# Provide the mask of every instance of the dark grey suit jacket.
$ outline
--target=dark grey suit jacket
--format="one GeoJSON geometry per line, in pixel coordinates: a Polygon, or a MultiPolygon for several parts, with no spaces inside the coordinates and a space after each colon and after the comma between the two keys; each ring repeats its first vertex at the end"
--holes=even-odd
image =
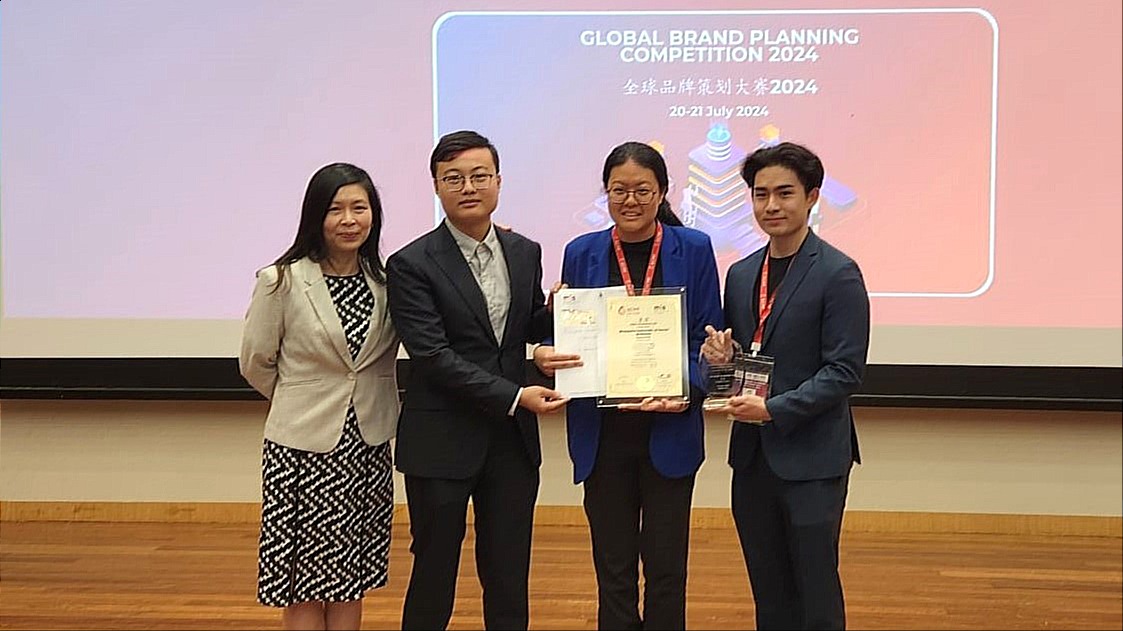
{"type": "MultiPolygon", "coordinates": [[[[811,232],[790,264],[765,327],[761,354],[775,357],[771,394],[766,403],[773,420],[762,426],[733,423],[728,463],[735,468],[746,468],[759,448],[772,469],[781,479],[798,481],[830,478],[847,474],[853,462],[860,462],[857,440],[848,399],[861,385],[866,363],[870,330],[869,298],[857,263],[811,232]]],[[[767,250],[767,246],[730,267],[725,286],[725,318],[738,342],[748,350],[757,325],[753,301],[759,300],[754,290],[767,250]]]]}

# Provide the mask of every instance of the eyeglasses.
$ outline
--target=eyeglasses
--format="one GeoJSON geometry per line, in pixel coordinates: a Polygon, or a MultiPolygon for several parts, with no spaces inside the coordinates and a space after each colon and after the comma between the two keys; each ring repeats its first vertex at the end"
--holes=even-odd
{"type": "Polygon", "coordinates": [[[448,191],[453,192],[458,192],[463,189],[466,181],[470,181],[474,189],[479,190],[485,190],[489,188],[495,175],[486,173],[475,173],[466,178],[462,175],[457,174],[444,176],[440,180],[448,191]]]}
{"type": "Polygon", "coordinates": [[[611,188],[607,194],[609,201],[620,204],[625,202],[630,194],[633,196],[637,204],[646,204],[652,202],[655,196],[656,191],[649,189],[629,190],[621,188],[611,188]]]}

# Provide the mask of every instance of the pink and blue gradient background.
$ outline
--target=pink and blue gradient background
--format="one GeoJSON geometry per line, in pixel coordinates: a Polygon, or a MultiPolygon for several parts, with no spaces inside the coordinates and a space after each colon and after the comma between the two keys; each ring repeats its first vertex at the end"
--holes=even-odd
{"type": "MultiPolygon", "coordinates": [[[[542,241],[548,269],[559,269],[563,237],[590,229],[573,218],[598,192],[603,158],[616,143],[632,139],[662,141],[673,179],[681,186],[687,179],[687,154],[705,139],[709,118],[668,118],[670,105],[768,105],[769,117],[731,119],[734,141],[748,151],[756,147],[760,126],[778,125],[783,139],[804,142],[819,152],[832,176],[859,192],[853,219],[821,232],[863,264],[869,291],[970,293],[985,283],[989,258],[991,82],[993,35],[989,25],[979,14],[961,14],[827,15],[617,16],[455,15],[444,22],[437,33],[438,123],[441,133],[474,124],[503,143],[504,172],[517,182],[534,181],[534,188],[511,186],[503,192],[504,220],[542,241]],[[657,29],[665,41],[670,29],[766,29],[858,27],[862,42],[856,46],[820,47],[816,63],[625,64],[614,47],[581,47],[578,35],[584,30],[657,29]],[[696,77],[742,78],[751,84],[756,77],[816,79],[821,91],[815,95],[751,96],[625,95],[625,82],[696,77]],[[473,95],[499,77],[503,87],[483,106],[473,95]],[[955,202],[948,202],[948,181],[955,181],[955,202]],[[478,46],[490,37],[502,46],[478,46]]],[[[723,259],[724,267],[750,250],[723,259]]]]}
{"type": "MultiPolygon", "coordinates": [[[[607,8],[602,3],[366,2],[361,0],[196,2],[5,0],[0,8],[0,226],[4,318],[241,319],[256,269],[273,260],[292,241],[306,180],[323,163],[349,160],[371,171],[387,211],[382,250],[386,255],[434,225],[434,203],[427,163],[434,139],[434,99],[438,99],[438,132],[470,126],[492,137],[501,151],[504,186],[498,219],[543,243],[547,286],[558,272],[563,243],[583,229],[571,217],[600,193],[600,167],[610,147],[629,139],[662,141],[677,184],[685,180],[685,154],[702,140],[708,119],[667,119],[669,103],[709,103],[701,98],[624,96],[618,89],[626,78],[704,76],[815,77],[822,89],[817,96],[730,99],[770,105],[771,118],[733,121],[734,139],[747,150],[759,124],[776,123],[786,139],[808,143],[824,157],[829,174],[858,192],[865,213],[822,233],[860,261],[872,291],[971,291],[986,275],[990,105],[990,26],[978,15],[626,16],[452,17],[437,34],[439,93],[433,94],[433,24],[449,11],[607,8]],[[817,64],[746,64],[630,65],[619,62],[614,49],[579,46],[577,31],[626,25],[632,28],[792,28],[854,25],[862,30],[860,46],[824,48],[817,64]]],[[[999,24],[999,61],[995,276],[989,291],[970,299],[874,298],[874,324],[1119,327],[1121,318],[1121,82],[1120,5],[1104,0],[1079,11],[1042,1],[982,3],[999,24]]],[[[612,9],[682,9],[672,4],[622,1],[612,9]]],[[[716,2],[691,9],[745,9],[741,2],[716,2]]],[[[826,2],[806,2],[799,8],[832,8],[826,2]]]]}

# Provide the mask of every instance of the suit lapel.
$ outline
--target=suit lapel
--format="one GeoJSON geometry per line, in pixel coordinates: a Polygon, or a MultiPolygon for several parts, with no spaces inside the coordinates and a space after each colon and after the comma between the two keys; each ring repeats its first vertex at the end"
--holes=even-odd
{"type": "Polygon", "coordinates": [[[349,366],[352,362],[342,325],[318,263],[312,261],[308,259],[302,259],[293,264],[292,269],[299,275],[304,287],[304,291],[318,319],[326,331],[333,347],[349,366]]]}
{"type": "MultiPolygon", "coordinates": [[[[777,292],[776,301],[767,323],[763,343],[766,347],[775,328],[775,324],[782,315],[792,296],[798,289],[803,280],[818,258],[820,241],[814,233],[809,232],[805,242],[792,261],[777,292]]],[[[759,277],[759,268],[757,273],[759,277]]]]}
{"type": "Polygon", "coordinates": [[[356,369],[362,368],[374,358],[380,356],[390,341],[394,336],[387,324],[388,315],[386,286],[378,283],[368,275],[364,274],[364,278],[374,297],[374,306],[365,340],[355,360],[356,369]]]}
{"type": "Polygon", "coordinates": [[[687,274],[688,266],[684,258],[684,252],[677,234],[669,228],[664,227],[664,238],[661,246],[660,261],[663,287],[686,287],[688,283],[687,274]]]}
{"type": "Polygon", "coordinates": [[[454,238],[443,222],[434,232],[427,249],[430,256],[445,275],[457,292],[461,295],[469,309],[479,323],[489,334],[490,339],[495,340],[488,314],[486,302],[481,290],[454,238]]]}
{"type": "MultiPolygon", "coordinates": [[[[742,301],[736,308],[727,309],[727,314],[744,313],[748,321],[748,325],[744,350],[748,351],[748,344],[752,341],[759,323],[758,304],[759,297],[754,290],[754,285],[760,277],[764,259],[767,254],[767,243],[766,246],[754,254],[750,258],[744,273],[748,274],[744,283],[744,292],[740,295],[734,297],[735,300],[742,301]]],[[[727,303],[731,300],[727,297],[727,303]]]]}
{"type": "Polygon", "coordinates": [[[579,287],[606,287],[608,282],[610,262],[608,257],[612,248],[610,235],[611,229],[599,233],[596,239],[591,242],[591,247],[586,250],[587,264],[583,266],[585,278],[578,279],[579,287]]]}
{"type": "Polygon", "coordinates": [[[534,265],[528,260],[529,254],[519,241],[510,234],[501,230],[496,230],[496,235],[500,243],[507,268],[509,281],[510,302],[507,315],[507,323],[504,329],[504,340],[500,340],[501,345],[516,327],[513,323],[521,322],[530,315],[527,312],[531,301],[529,295],[534,279],[534,265]]]}

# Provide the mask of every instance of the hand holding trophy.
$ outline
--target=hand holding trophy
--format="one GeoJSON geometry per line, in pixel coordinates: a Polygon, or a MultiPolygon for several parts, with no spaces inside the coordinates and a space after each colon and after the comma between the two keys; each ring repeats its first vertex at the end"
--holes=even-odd
{"type": "Polygon", "coordinates": [[[707,338],[700,349],[699,364],[706,387],[706,396],[703,402],[703,410],[710,411],[722,409],[728,405],[730,398],[741,393],[743,385],[744,373],[742,364],[744,355],[740,346],[733,338],[731,328],[720,332],[708,324],[705,329],[707,333],[707,338]]]}

